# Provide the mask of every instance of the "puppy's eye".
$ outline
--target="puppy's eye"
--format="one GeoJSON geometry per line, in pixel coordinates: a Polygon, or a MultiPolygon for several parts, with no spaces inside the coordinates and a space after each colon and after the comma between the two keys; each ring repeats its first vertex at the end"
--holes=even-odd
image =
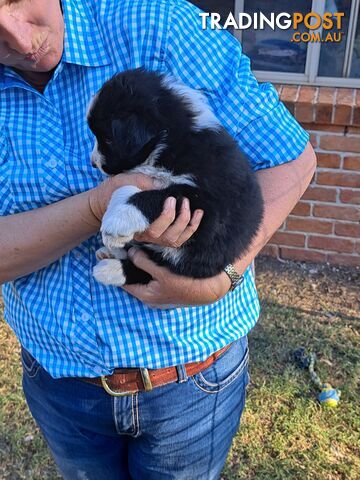
{"type": "Polygon", "coordinates": [[[105,142],[106,145],[111,145],[112,144],[112,140],[108,139],[106,139],[105,142]]]}

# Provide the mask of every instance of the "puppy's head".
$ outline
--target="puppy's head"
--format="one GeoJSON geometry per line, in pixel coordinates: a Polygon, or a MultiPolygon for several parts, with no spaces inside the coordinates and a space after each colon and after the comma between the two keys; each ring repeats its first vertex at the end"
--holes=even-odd
{"type": "Polygon", "coordinates": [[[139,69],[125,72],[117,75],[105,83],[93,99],[88,109],[87,117],[89,126],[96,137],[95,147],[91,157],[93,165],[99,167],[107,174],[112,175],[124,172],[144,163],[154,150],[162,145],[166,136],[166,121],[161,114],[159,106],[159,99],[162,93],[161,76],[139,69]]]}

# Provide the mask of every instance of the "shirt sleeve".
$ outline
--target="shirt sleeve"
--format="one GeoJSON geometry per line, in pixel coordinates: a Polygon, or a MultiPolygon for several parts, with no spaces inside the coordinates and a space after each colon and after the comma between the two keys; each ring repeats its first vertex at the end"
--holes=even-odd
{"type": "Polygon", "coordinates": [[[270,168],[295,159],[303,152],[310,136],[299,124],[282,103],[275,88],[269,83],[258,84],[251,71],[249,58],[242,53],[241,45],[235,37],[225,30],[202,29],[202,19],[198,14],[202,11],[186,1],[172,2],[173,8],[169,29],[165,61],[166,70],[193,88],[201,90],[207,95],[211,107],[218,118],[231,135],[237,140],[240,147],[248,157],[254,170],[270,168]]]}

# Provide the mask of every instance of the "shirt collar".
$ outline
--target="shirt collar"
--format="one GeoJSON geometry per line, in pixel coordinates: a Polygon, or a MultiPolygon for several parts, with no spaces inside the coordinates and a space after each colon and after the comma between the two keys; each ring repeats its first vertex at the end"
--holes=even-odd
{"type": "Polygon", "coordinates": [[[77,0],[62,0],[65,29],[63,62],[92,67],[106,65],[110,65],[110,57],[108,53],[102,36],[95,20],[94,15],[90,8],[85,2],[77,0]]]}
{"type": "MultiPolygon", "coordinates": [[[[68,63],[85,66],[94,67],[108,65],[111,63],[110,57],[105,45],[103,38],[90,8],[85,2],[77,0],[62,0],[62,4],[65,30],[64,37],[64,48],[61,63],[68,63]]],[[[0,65],[0,90],[15,83],[18,76],[11,68],[0,65]]]]}

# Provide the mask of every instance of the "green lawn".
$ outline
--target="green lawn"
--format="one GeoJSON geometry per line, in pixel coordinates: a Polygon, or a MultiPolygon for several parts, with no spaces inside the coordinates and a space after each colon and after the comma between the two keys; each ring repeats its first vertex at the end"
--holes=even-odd
{"type": "MultiPolygon", "coordinates": [[[[355,331],[359,323],[359,306],[357,302],[355,284],[359,284],[360,272],[355,270],[287,264],[261,259],[257,265],[257,281],[263,307],[260,321],[250,336],[251,362],[251,382],[249,386],[247,405],[243,418],[241,431],[236,438],[223,475],[224,480],[245,479],[268,480],[331,480],[335,479],[354,480],[360,478],[360,445],[359,394],[356,383],[359,378],[359,331],[355,331]],[[289,359],[289,352],[302,345],[313,348],[318,354],[318,370],[322,379],[330,382],[342,389],[342,400],[338,409],[325,409],[316,402],[316,390],[312,387],[306,372],[293,367],[289,359]]],[[[28,412],[21,390],[19,348],[13,334],[1,319],[0,326],[0,479],[54,480],[58,477],[43,441],[28,412]]]]}

